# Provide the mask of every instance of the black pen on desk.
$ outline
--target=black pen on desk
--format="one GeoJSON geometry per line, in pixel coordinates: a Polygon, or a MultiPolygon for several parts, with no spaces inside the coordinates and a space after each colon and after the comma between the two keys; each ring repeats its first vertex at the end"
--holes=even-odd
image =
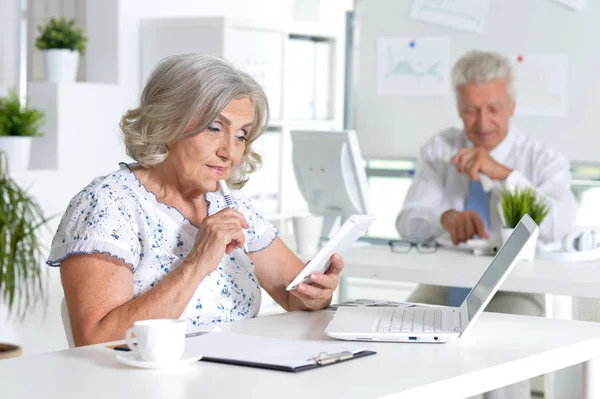
{"type": "MultiPolygon", "coordinates": [[[[218,181],[223,197],[224,195],[225,201],[226,203],[229,208],[235,209],[235,206],[232,199],[227,185],[225,181],[224,180],[220,180],[218,181]]],[[[244,246],[243,248],[244,252],[249,253],[248,249],[247,244],[248,243],[244,242],[244,246]]]]}

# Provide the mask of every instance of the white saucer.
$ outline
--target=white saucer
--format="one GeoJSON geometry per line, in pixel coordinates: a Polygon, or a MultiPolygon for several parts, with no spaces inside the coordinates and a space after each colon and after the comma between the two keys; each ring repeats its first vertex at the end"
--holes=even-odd
{"type": "Polygon", "coordinates": [[[183,355],[183,357],[176,361],[166,362],[144,361],[137,353],[131,352],[125,352],[117,355],[117,360],[123,364],[130,366],[148,369],[159,369],[177,367],[193,363],[199,361],[202,357],[201,355],[197,356],[183,355]]]}

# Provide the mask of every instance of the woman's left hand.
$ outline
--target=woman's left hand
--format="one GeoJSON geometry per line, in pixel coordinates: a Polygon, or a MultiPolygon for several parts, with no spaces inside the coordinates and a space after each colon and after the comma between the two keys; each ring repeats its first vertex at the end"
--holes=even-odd
{"type": "Polygon", "coordinates": [[[339,275],[344,267],[344,261],[338,253],[331,256],[332,263],[326,273],[312,272],[309,277],[312,282],[311,285],[303,283],[299,284],[294,290],[290,291],[305,307],[311,310],[319,310],[328,306],[331,301],[334,292],[338,285],[339,275]]]}

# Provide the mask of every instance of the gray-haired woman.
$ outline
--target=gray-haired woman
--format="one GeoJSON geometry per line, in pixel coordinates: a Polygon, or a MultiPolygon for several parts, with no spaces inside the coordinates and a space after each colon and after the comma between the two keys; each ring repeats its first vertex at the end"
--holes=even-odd
{"type": "Polygon", "coordinates": [[[268,105],[264,92],[251,77],[218,58],[200,54],[188,54],[165,58],[154,70],[142,94],[140,107],[127,112],[122,119],[121,126],[128,154],[137,162],[133,164],[122,164],[118,171],[96,179],[72,199],[54,237],[48,264],[59,267],[76,346],[121,339],[135,320],[158,318],[185,318],[191,327],[255,317],[260,309],[261,286],[286,310],[321,309],[330,303],[343,263],[338,254],[334,256],[332,266],[327,273],[311,275],[314,285],[301,284],[298,290],[287,292],[284,288],[304,266],[277,236],[277,230],[256,212],[247,198],[239,191],[232,192],[235,209],[228,207],[217,182],[225,179],[232,188],[240,189],[260,163],[260,156],[252,150],[252,144],[264,131],[268,118],[268,105]]]}

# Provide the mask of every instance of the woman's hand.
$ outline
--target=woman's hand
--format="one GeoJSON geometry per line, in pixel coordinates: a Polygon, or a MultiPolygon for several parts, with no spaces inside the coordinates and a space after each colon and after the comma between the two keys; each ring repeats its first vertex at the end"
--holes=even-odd
{"type": "Polygon", "coordinates": [[[210,216],[205,217],[200,224],[198,233],[193,247],[185,261],[194,264],[204,269],[208,273],[214,272],[220,263],[222,258],[225,253],[229,254],[237,248],[242,248],[245,242],[245,238],[243,230],[249,227],[243,215],[239,212],[230,208],[226,208],[210,216]]]}
{"type": "Polygon", "coordinates": [[[345,265],[340,255],[334,254],[331,259],[332,261],[330,268],[324,274],[316,272],[311,273],[309,277],[312,283],[311,285],[303,283],[299,284],[295,290],[289,292],[295,297],[307,308],[311,310],[318,310],[328,306],[331,301],[334,292],[338,285],[339,275],[345,265]]]}

